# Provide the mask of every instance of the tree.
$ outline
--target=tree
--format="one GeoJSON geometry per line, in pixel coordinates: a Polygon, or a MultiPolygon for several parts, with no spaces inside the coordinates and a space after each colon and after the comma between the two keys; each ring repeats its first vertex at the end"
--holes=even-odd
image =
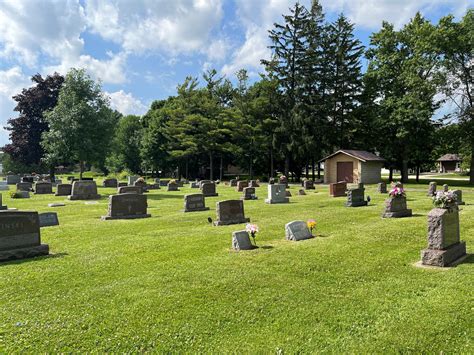
{"type": "Polygon", "coordinates": [[[440,20],[438,27],[437,48],[436,53],[441,54],[441,60],[440,71],[442,80],[440,85],[441,91],[449,100],[457,106],[457,117],[462,127],[462,131],[471,151],[470,170],[470,184],[474,184],[474,71],[474,9],[469,9],[465,15],[459,23],[454,22],[452,14],[440,20]]]}
{"type": "Polygon", "coordinates": [[[109,107],[108,98],[101,92],[101,86],[93,81],[84,69],[71,69],[66,76],[63,86],[60,91],[57,104],[52,111],[48,112],[45,117],[49,125],[49,131],[43,133],[42,145],[46,153],[46,160],[51,161],[58,160],[78,162],[80,166],[80,176],[81,180],[86,162],[90,164],[102,161],[107,154],[117,121],[117,116],[109,107]]]}
{"type": "Polygon", "coordinates": [[[13,111],[19,112],[19,116],[8,120],[6,130],[10,131],[10,137],[11,143],[6,145],[2,150],[8,154],[11,161],[24,166],[24,169],[35,167],[39,167],[44,153],[41,144],[41,137],[43,133],[48,130],[48,124],[43,116],[45,112],[54,108],[57,102],[60,90],[64,81],[64,77],[57,73],[44,78],[39,74],[34,75],[31,79],[35,85],[27,89],[23,89],[21,93],[13,97],[17,104],[13,111]]]}

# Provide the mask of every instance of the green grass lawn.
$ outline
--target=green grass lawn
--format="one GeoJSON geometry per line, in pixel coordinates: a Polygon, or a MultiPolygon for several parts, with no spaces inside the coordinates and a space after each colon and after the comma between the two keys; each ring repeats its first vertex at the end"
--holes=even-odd
{"type": "MultiPolygon", "coordinates": [[[[376,194],[374,184],[365,187],[372,200],[368,207],[344,208],[345,198],[329,198],[327,187],[318,186],[306,196],[296,196],[297,186],[292,186],[291,204],[265,205],[266,185],[257,189],[258,200],[245,202],[245,214],[261,228],[257,238],[259,249],[237,253],[230,249],[232,231],[243,229],[244,225],[213,227],[208,224],[207,217],[215,218],[215,203],[220,200],[237,198],[241,194],[228,186],[218,185],[219,196],[205,199],[212,211],[183,213],[183,195],[197,190],[186,187],[177,192],[154,190],[148,193],[149,212],[153,216],[149,219],[101,221],[107,210],[107,196],[116,190],[99,188],[102,198],[97,204],[86,205],[83,201],[67,201],[65,207],[48,208],[46,204],[66,198],[42,195],[22,200],[13,200],[3,191],[3,203],[22,210],[57,211],[61,226],[41,228],[42,241],[50,246],[51,256],[0,264],[0,353],[29,352],[121,352],[155,351],[163,352],[274,353],[316,352],[385,353],[390,352],[473,353],[473,311],[474,259],[471,255],[464,263],[452,269],[423,269],[414,267],[427,243],[427,214],[431,208],[431,201],[426,195],[427,185],[408,185],[408,204],[415,214],[411,219],[381,219],[385,195],[376,194]],[[284,224],[293,220],[306,220],[312,218],[317,220],[317,238],[300,242],[289,242],[284,239],[284,224]]],[[[474,246],[474,188],[463,187],[465,205],[460,213],[461,236],[471,254],[474,246]]]]}

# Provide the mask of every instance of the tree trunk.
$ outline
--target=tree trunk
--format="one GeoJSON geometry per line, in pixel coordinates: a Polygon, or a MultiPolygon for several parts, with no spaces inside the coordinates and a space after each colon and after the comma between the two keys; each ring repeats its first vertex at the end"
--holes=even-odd
{"type": "Polygon", "coordinates": [[[391,165],[389,168],[389,182],[393,182],[393,168],[391,165]]]}
{"type": "Polygon", "coordinates": [[[271,146],[270,151],[270,178],[273,178],[274,176],[274,164],[273,153],[273,149],[271,146]]]}
{"type": "Polygon", "coordinates": [[[220,159],[220,181],[224,180],[223,179],[223,158],[221,154],[220,159]]]}
{"type": "Polygon", "coordinates": [[[249,161],[249,174],[251,181],[253,178],[253,157],[251,153],[249,161]]]}
{"type": "Polygon", "coordinates": [[[210,179],[212,182],[213,178],[213,156],[212,152],[209,153],[210,165],[210,179]]]}
{"type": "Polygon", "coordinates": [[[290,158],[290,157],[288,152],[285,156],[284,173],[287,178],[288,178],[289,174],[290,158]]]}
{"type": "Polygon", "coordinates": [[[474,185],[474,142],[472,142],[471,147],[471,154],[470,171],[470,176],[469,183],[472,185],[474,185]]]}
{"type": "Polygon", "coordinates": [[[318,162],[318,179],[321,179],[321,164],[322,163],[318,162]]]}
{"type": "Polygon", "coordinates": [[[407,160],[403,160],[402,162],[401,177],[401,182],[403,183],[407,183],[408,181],[408,162],[407,160]]]}
{"type": "Polygon", "coordinates": [[[309,171],[309,165],[307,161],[305,168],[305,178],[308,179],[309,171]]]}
{"type": "Polygon", "coordinates": [[[312,158],[312,164],[311,162],[312,168],[312,180],[314,183],[315,179],[315,165],[314,158],[312,158]]]}
{"type": "Polygon", "coordinates": [[[82,180],[83,176],[84,168],[84,161],[80,161],[80,175],[79,179],[82,180]]]}
{"type": "Polygon", "coordinates": [[[421,166],[417,165],[416,170],[416,182],[419,183],[420,167],[421,166]]]}
{"type": "Polygon", "coordinates": [[[55,170],[54,166],[51,166],[49,170],[49,173],[51,182],[54,182],[55,180],[55,170]]]}
{"type": "Polygon", "coordinates": [[[185,165],[185,179],[188,180],[189,180],[188,171],[189,173],[188,168],[189,168],[188,165],[188,158],[186,158],[185,165]]]}

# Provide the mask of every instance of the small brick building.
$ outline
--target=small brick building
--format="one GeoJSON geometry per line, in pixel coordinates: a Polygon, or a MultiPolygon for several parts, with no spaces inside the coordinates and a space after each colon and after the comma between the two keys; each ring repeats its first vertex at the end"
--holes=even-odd
{"type": "Polygon", "coordinates": [[[381,170],[385,161],[384,159],[370,152],[357,150],[339,150],[320,161],[324,163],[324,183],[333,183],[341,181],[345,181],[349,183],[364,183],[368,184],[379,183],[381,180],[381,170]]]}

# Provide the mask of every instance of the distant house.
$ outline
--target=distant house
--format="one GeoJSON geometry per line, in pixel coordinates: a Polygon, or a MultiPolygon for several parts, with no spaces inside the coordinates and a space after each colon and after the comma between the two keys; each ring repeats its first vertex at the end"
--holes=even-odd
{"type": "Polygon", "coordinates": [[[455,154],[445,154],[437,160],[438,166],[438,171],[441,173],[456,172],[460,172],[461,170],[461,165],[462,159],[459,155],[455,154]]]}
{"type": "Polygon", "coordinates": [[[357,150],[339,150],[320,161],[324,163],[324,183],[333,183],[341,181],[345,181],[351,183],[377,183],[381,181],[381,170],[385,161],[384,159],[370,152],[357,150]]]}

